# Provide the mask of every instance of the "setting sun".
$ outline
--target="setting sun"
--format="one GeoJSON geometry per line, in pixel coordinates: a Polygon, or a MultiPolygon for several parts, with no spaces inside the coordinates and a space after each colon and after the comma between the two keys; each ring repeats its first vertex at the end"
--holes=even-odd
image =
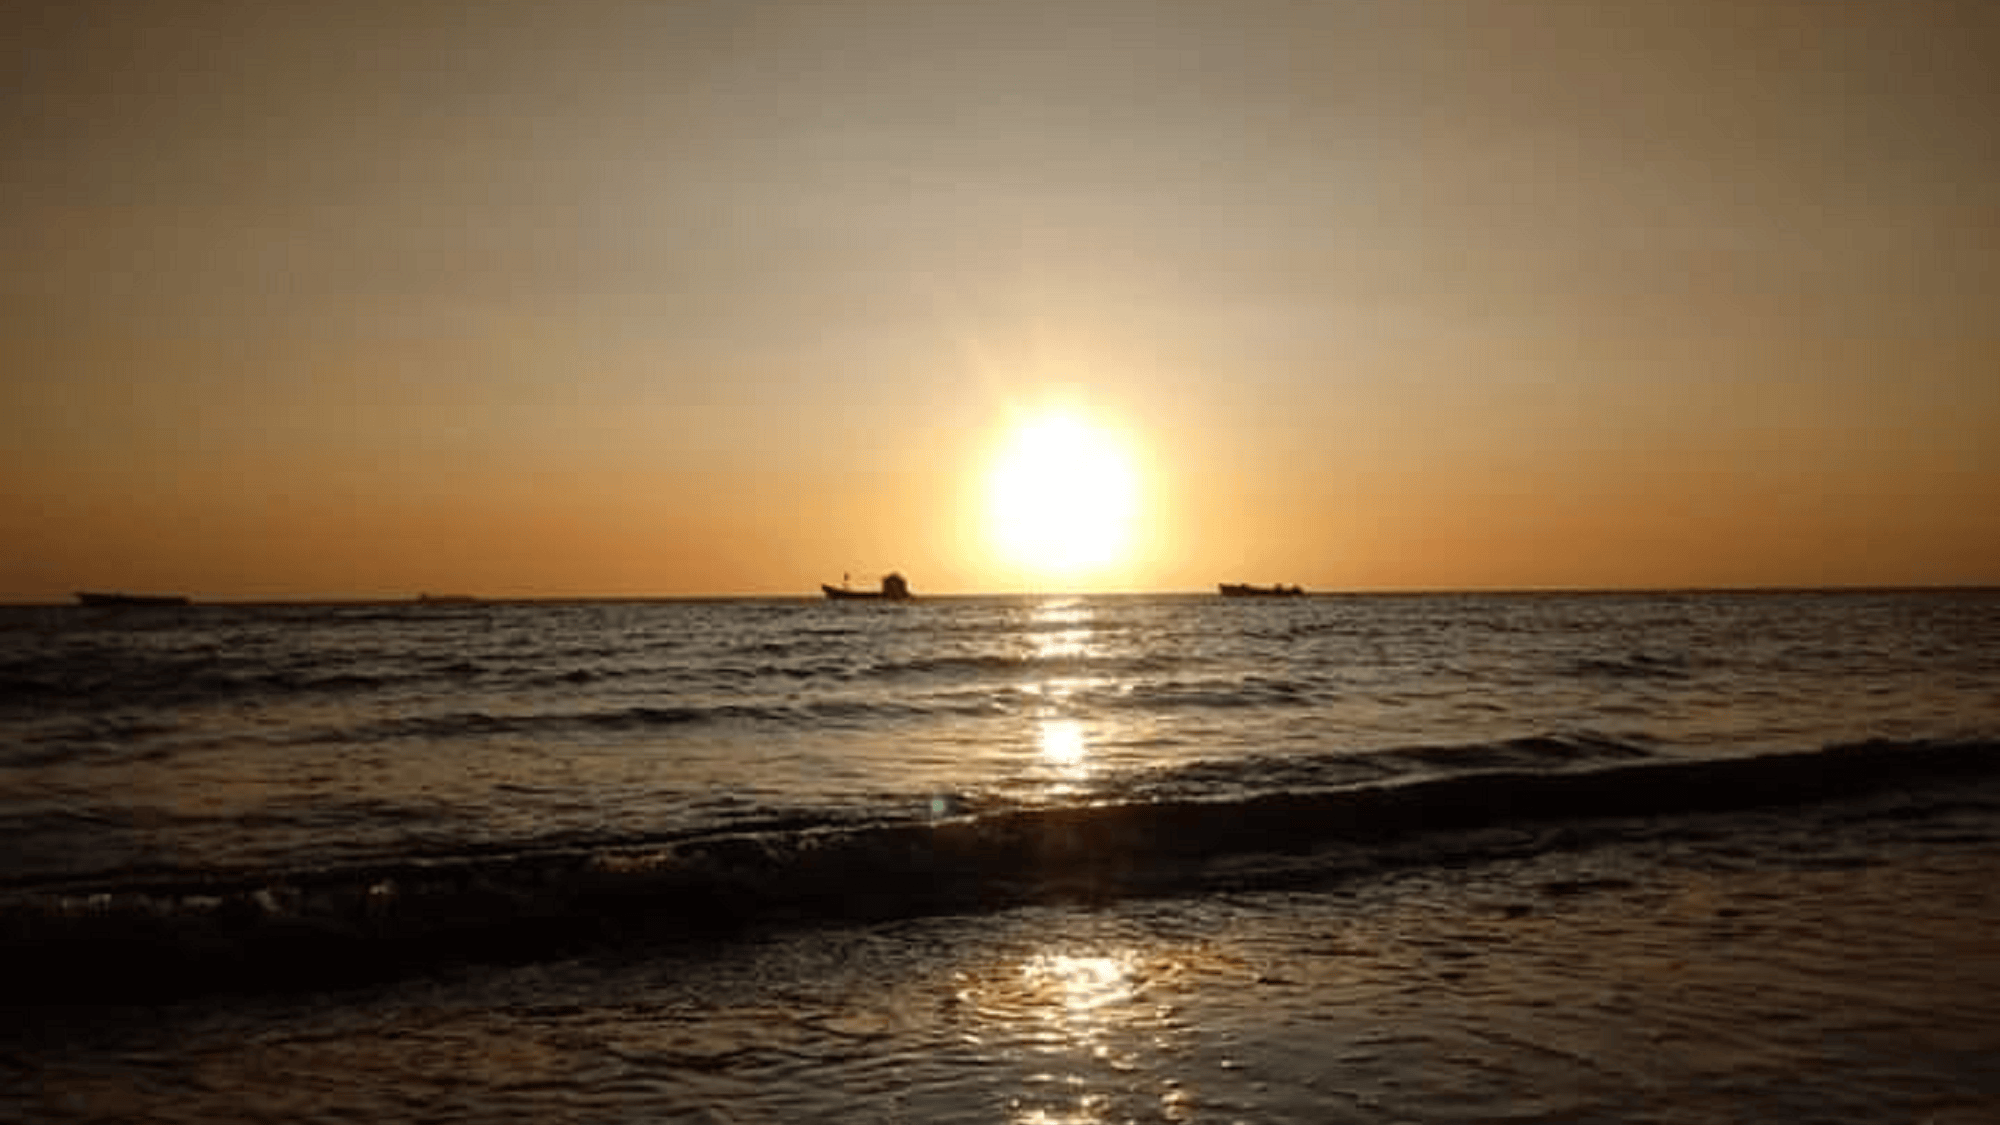
{"type": "Polygon", "coordinates": [[[1076,578],[1125,559],[1135,505],[1135,481],[1126,455],[1114,436],[1069,413],[1051,413],[1028,420],[1011,433],[991,469],[988,514],[992,542],[1008,562],[1043,576],[1076,578]]]}

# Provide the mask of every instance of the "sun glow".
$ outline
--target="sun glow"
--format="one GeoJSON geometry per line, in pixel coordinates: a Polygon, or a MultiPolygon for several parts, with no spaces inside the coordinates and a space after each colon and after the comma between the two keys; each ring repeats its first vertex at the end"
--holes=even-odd
{"type": "Polygon", "coordinates": [[[1135,481],[1128,459],[1115,437],[1069,413],[1053,413],[1035,417],[1014,430],[994,463],[989,480],[989,526],[993,543],[1005,560],[1042,577],[1079,578],[1125,560],[1135,506],[1135,481]]]}

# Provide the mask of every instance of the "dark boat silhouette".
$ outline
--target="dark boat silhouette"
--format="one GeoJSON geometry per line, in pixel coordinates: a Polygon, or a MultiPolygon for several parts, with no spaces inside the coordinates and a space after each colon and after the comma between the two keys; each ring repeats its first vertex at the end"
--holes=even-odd
{"type": "Polygon", "coordinates": [[[833,600],[886,600],[895,601],[906,600],[911,597],[906,580],[898,573],[892,572],[881,579],[880,589],[875,591],[855,590],[847,586],[844,579],[842,586],[822,585],[822,589],[826,597],[833,600]]]}
{"type": "Polygon", "coordinates": [[[1266,587],[1247,584],[1220,583],[1218,588],[1222,597],[1287,597],[1304,595],[1303,589],[1297,585],[1288,586],[1281,584],[1266,587]]]}
{"type": "Polygon", "coordinates": [[[189,598],[183,595],[151,594],[134,594],[119,592],[78,592],[74,595],[80,605],[89,606],[157,607],[164,606],[184,606],[190,604],[189,598]]]}

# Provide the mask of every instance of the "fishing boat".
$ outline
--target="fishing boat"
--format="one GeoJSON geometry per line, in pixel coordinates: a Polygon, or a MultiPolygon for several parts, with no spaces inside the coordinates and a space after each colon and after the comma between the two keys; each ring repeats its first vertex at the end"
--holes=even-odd
{"type": "Polygon", "coordinates": [[[1259,586],[1248,584],[1221,583],[1218,588],[1222,597],[1290,597],[1303,595],[1303,589],[1297,585],[1285,585],[1259,586]]]}
{"type": "Polygon", "coordinates": [[[153,594],[134,594],[119,592],[78,592],[74,595],[80,605],[89,606],[145,607],[184,606],[190,604],[189,598],[183,595],[153,594]]]}
{"type": "Polygon", "coordinates": [[[873,591],[853,589],[846,584],[845,577],[841,586],[822,584],[822,589],[826,597],[833,600],[888,600],[895,601],[906,600],[911,597],[906,580],[900,574],[892,572],[881,579],[880,589],[873,591]]]}

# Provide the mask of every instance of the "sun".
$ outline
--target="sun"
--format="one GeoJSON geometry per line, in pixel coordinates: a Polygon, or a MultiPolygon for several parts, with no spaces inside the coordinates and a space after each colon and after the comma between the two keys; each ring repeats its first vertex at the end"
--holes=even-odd
{"type": "Polygon", "coordinates": [[[1011,432],[992,466],[989,479],[988,520],[994,546],[1007,562],[1045,578],[1080,578],[1125,560],[1135,506],[1135,480],[1128,458],[1115,436],[1069,412],[1050,412],[1026,420],[1011,432]]]}

